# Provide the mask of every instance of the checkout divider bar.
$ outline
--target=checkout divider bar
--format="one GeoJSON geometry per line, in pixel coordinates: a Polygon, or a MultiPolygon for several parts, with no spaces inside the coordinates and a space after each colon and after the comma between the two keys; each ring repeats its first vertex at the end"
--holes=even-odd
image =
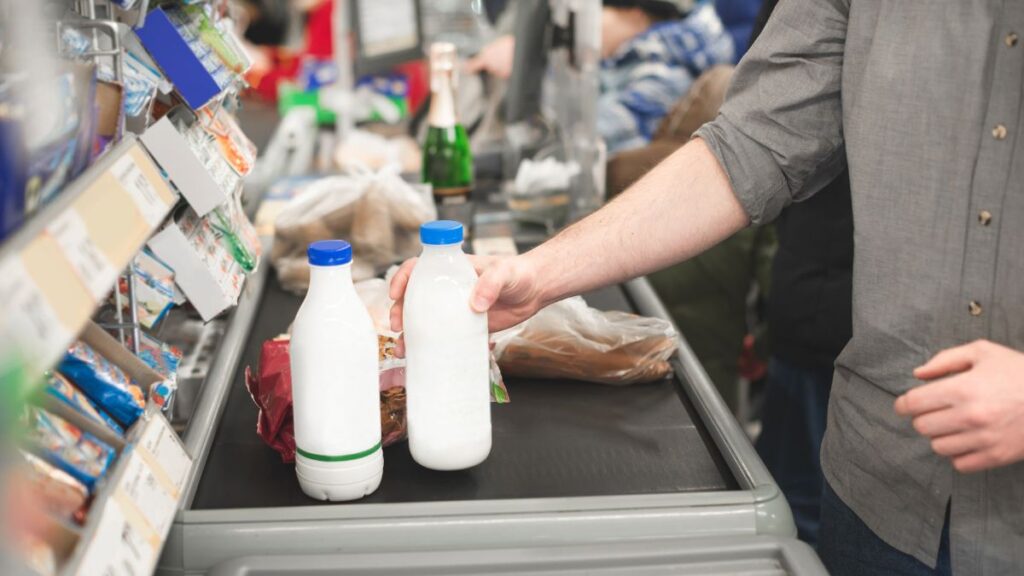
{"type": "Polygon", "coordinates": [[[690,346],[651,286],[646,276],[623,283],[623,288],[641,315],[660,318],[670,322],[677,333],[678,350],[670,361],[682,381],[684,390],[706,424],[711,436],[741,488],[752,493],[757,514],[757,532],[785,535],[789,531],[794,538],[796,534],[791,511],[774,480],[755,450],[750,440],[726,405],[690,346]]]}
{"type": "MultiPolygon", "coordinates": [[[[194,463],[185,483],[178,513],[191,507],[222,414],[231,385],[257,314],[269,273],[270,264],[265,256],[257,271],[250,275],[230,322],[202,390],[200,398],[182,439],[186,449],[194,463]]],[[[268,255],[273,241],[268,238],[261,238],[263,254],[268,255]]]]}

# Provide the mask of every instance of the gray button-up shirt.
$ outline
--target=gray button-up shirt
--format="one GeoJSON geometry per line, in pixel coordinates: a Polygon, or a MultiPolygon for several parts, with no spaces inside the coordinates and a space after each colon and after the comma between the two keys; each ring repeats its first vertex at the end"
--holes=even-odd
{"type": "Polygon", "coordinates": [[[1024,351],[1024,153],[1022,99],[1024,76],[1024,3],[1020,0],[782,0],[762,35],[738,67],[720,117],[698,131],[725,169],[735,192],[754,223],[771,221],[787,203],[810,197],[849,165],[855,223],[853,338],[837,361],[822,461],[827,480],[841,498],[887,543],[934,566],[947,507],[951,503],[951,553],[957,574],[1024,574],[1024,465],[1017,464],[979,474],[961,475],[893,410],[894,398],[918,384],[911,371],[940,350],[984,338],[1024,351]]]}

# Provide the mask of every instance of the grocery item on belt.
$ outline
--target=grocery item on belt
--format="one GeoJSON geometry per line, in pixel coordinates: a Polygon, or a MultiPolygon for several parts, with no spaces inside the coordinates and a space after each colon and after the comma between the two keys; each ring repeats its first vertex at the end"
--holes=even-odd
{"type": "Polygon", "coordinates": [[[78,412],[97,423],[105,426],[119,436],[124,436],[124,429],[108,415],[98,408],[87,397],[62,375],[58,373],[47,373],[46,378],[46,392],[71,407],[78,412]]]}
{"type": "Polygon", "coordinates": [[[43,459],[70,475],[91,490],[95,487],[96,482],[104,476],[115,456],[114,449],[70,423],[40,408],[30,406],[27,410],[29,421],[27,438],[43,459]]]}
{"type": "Polygon", "coordinates": [[[80,341],[70,347],[58,368],[59,372],[67,377],[102,409],[125,427],[129,427],[142,415],[145,405],[145,397],[141,388],[133,383],[121,369],[100,355],[88,345],[80,341]]]}
{"type": "Polygon", "coordinates": [[[537,315],[518,326],[494,335],[495,354],[504,374],[530,378],[562,378],[616,385],[651,382],[666,378],[672,370],[668,361],[677,349],[676,334],[670,322],[616,311],[601,311],[589,307],[581,297],[574,297],[552,305],[540,311],[537,315]]]}
{"type": "Polygon", "coordinates": [[[275,219],[275,239],[271,254],[271,260],[285,289],[302,295],[308,289],[310,268],[306,258],[306,248],[313,242],[335,238],[351,238],[354,251],[353,277],[356,282],[375,277],[394,264],[416,255],[419,251],[418,230],[420,225],[436,217],[436,209],[428,193],[409,184],[396,174],[387,170],[376,172],[354,169],[349,175],[324,178],[310,183],[289,202],[275,219]]]}
{"type": "Polygon", "coordinates": [[[35,495],[34,503],[39,504],[50,514],[56,517],[81,524],[84,519],[84,512],[89,492],[85,485],[67,473],[55,467],[48,462],[28,452],[19,449],[18,452],[24,465],[16,469],[15,473],[24,476],[25,484],[35,495]]]}

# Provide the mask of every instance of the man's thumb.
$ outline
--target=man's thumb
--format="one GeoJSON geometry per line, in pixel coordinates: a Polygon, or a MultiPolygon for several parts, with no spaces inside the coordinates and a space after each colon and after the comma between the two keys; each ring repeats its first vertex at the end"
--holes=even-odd
{"type": "Polygon", "coordinates": [[[488,311],[498,300],[505,285],[507,277],[506,267],[502,266],[492,266],[481,275],[477,283],[472,297],[471,306],[474,311],[479,313],[488,311]]]}

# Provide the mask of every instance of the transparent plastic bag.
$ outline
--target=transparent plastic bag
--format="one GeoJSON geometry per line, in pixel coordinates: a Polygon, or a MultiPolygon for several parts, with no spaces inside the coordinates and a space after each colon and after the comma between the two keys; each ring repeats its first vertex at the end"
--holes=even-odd
{"type": "Polygon", "coordinates": [[[275,220],[275,239],[271,259],[284,288],[300,294],[308,290],[309,274],[306,252],[309,243],[321,240],[340,238],[351,242],[354,251],[353,276],[355,281],[365,280],[379,275],[393,264],[417,255],[419,251],[419,228],[422,223],[436,219],[436,209],[428,189],[414,186],[404,181],[391,169],[374,172],[364,169],[352,169],[349,175],[329,177],[313,182],[292,200],[275,220]]]}
{"type": "Polygon", "coordinates": [[[639,316],[617,311],[605,312],[589,307],[582,298],[576,297],[553,304],[518,326],[494,335],[495,355],[505,376],[533,378],[561,378],[615,385],[625,385],[656,381],[666,378],[672,370],[668,361],[677,349],[676,333],[671,324],[664,320],[639,316]]]}

